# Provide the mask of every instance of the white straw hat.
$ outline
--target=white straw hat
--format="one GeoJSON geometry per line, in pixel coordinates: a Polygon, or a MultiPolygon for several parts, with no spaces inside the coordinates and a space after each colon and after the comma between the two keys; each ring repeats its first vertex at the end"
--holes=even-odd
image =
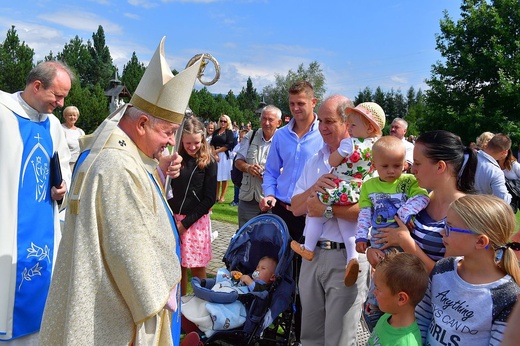
{"type": "Polygon", "coordinates": [[[378,129],[382,131],[385,125],[386,117],[384,111],[377,103],[371,102],[365,102],[360,104],[353,108],[346,108],[346,114],[353,112],[358,114],[366,118],[378,129]]]}
{"type": "Polygon", "coordinates": [[[164,56],[164,43],[165,37],[163,37],[135,91],[130,101],[130,104],[151,115],[172,123],[181,124],[190,98],[195,81],[199,72],[202,60],[202,56],[198,61],[175,76],[172,73],[168,65],[164,56]]]}

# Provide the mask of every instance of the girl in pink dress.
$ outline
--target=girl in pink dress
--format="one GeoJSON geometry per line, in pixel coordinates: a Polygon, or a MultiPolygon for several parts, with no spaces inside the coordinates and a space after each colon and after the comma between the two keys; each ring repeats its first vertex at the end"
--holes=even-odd
{"type": "Polygon", "coordinates": [[[168,202],[174,214],[176,225],[180,235],[181,243],[181,266],[182,270],[181,289],[182,295],[186,294],[188,276],[186,271],[190,269],[193,277],[206,278],[206,267],[212,258],[211,239],[211,226],[209,214],[211,208],[215,202],[216,196],[217,174],[217,164],[210,153],[209,146],[205,138],[205,133],[203,124],[193,116],[185,120],[181,141],[178,152],[183,158],[181,171],[179,176],[171,181],[173,196],[168,202]]]}

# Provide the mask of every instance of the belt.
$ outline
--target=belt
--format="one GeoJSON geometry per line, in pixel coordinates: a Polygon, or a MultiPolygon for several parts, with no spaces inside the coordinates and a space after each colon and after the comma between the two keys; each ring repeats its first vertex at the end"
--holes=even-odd
{"type": "Polygon", "coordinates": [[[334,249],[338,250],[341,249],[345,249],[345,245],[344,243],[340,243],[324,240],[326,241],[318,241],[317,243],[317,247],[319,247],[322,249],[329,250],[334,249]]]}
{"type": "Polygon", "coordinates": [[[277,204],[278,204],[284,208],[289,211],[292,211],[291,206],[291,205],[284,202],[278,199],[277,200],[277,204]]]}

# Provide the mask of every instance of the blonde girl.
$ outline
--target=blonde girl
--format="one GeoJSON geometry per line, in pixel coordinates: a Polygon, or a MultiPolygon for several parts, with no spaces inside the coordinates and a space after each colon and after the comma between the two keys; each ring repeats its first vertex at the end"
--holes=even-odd
{"type": "Polygon", "coordinates": [[[173,196],[168,202],[174,214],[176,225],[180,235],[181,243],[181,267],[182,271],[181,286],[182,295],[186,294],[188,276],[186,271],[190,268],[192,276],[202,279],[206,277],[206,267],[212,258],[211,239],[211,226],[209,212],[215,202],[216,192],[217,164],[213,158],[205,137],[204,125],[193,116],[185,120],[178,153],[183,159],[179,177],[172,179],[171,184],[173,196]]]}
{"type": "Polygon", "coordinates": [[[508,242],[515,230],[515,217],[509,205],[499,198],[489,195],[466,195],[452,202],[447,214],[447,223],[442,233],[447,256],[436,263],[431,274],[429,287],[424,299],[417,308],[416,313],[424,344],[433,345],[499,345],[502,339],[508,317],[519,295],[520,270],[513,248],[519,248],[520,244],[508,242]]]}

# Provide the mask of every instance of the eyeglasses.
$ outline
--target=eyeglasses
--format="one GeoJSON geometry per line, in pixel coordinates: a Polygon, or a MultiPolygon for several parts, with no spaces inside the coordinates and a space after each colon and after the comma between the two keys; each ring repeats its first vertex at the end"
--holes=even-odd
{"type": "Polygon", "coordinates": [[[480,233],[470,230],[463,229],[452,227],[446,224],[445,227],[445,235],[448,236],[449,236],[451,232],[463,233],[470,234],[479,235],[480,233]]]}
{"type": "Polygon", "coordinates": [[[227,120],[220,120],[220,122],[227,123],[227,120]]]}

